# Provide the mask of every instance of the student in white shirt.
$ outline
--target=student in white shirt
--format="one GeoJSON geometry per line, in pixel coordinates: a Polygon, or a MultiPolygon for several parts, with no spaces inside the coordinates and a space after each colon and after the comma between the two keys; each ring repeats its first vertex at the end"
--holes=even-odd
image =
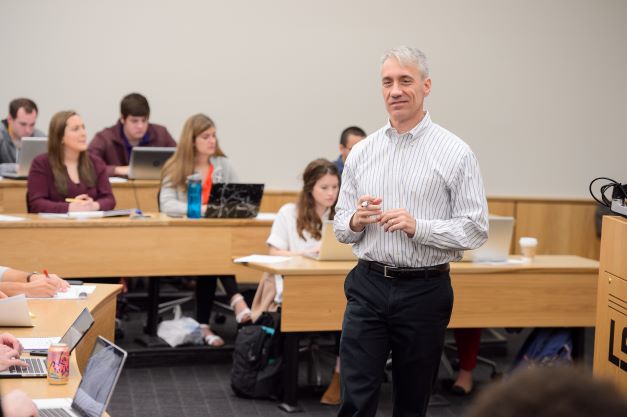
{"type": "MultiPolygon", "coordinates": [[[[335,207],[339,191],[340,177],[336,166],[331,162],[325,159],[316,159],[308,164],[303,174],[303,187],[296,204],[288,203],[281,207],[271,229],[271,233],[267,240],[270,255],[293,256],[319,252],[322,227],[325,220],[332,220],[335,214],[335,207]]],[[[281,300],[282,277],[265,274],[256,293],[252,308],[253,321],[257,319],[262,312],[275,309],[281,300]]],[[[321,399],[322,404],[337,405],[340,401],[339,362],[338,356],[331,383],[321,399]]]]}
{"type": "Polygon", "coordinates": [[[64,280],[53,274],[46,275],[38,272],[27,272],[14,269],[3,266],[0,266],[0,299],[3,295],[10,296],[24,294],[28,297],[45,298],[52,297],[59,291],[67,291],[69,284],[64,280]]]}

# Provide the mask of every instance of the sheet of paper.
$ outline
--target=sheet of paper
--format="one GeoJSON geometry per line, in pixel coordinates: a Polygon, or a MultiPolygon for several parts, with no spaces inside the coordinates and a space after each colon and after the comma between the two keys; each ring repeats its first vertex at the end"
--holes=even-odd
{"type": "Polygon", "coordinates": [[[86,298],[95,291],[96,287],[95,285],[71,285],[69,289],[65,292],[58,292],[54,297],[50,298],[40,298],[43,299],[71,300],[74,299],[82,299],[86,298]]]}
{"type": "Polygon", "coordinates": [[[128,179],[120,177],[109,177],[109,182],[112,183],[124,183],[128,182],[128,179]]]}
{"type": "Polygon", "coordinates": [[[259,212],[256,218],[258,220],[268,220],[273,221],[276,219],[277,215],[277,213],[263,212],[259,212]]]}
{"type": "Polygon", "coordinates": [[[23,217],[12,216],[4,215],[0,215],[0,221],[8,222],[23,221],[27,219],[23,217]]]}
{"type": "Polygon", "coordinates": [[[284,262],[290,259],[290,257],[284,256],[257,255],[255,254],[235,259],[233,262],[238,263],[249,263],[253,262],[258,263],[279,263],[284,262]]]}
{"type": "Polygon", "coordinates": [[[105,215],[103,211],[84,211],[86,212],[80,211],[82,212],[55,213],[39,213],[39,216],[43,218],[54,219],[69,219],[67,218],[76,219],[82,219],[101,218],[105,215]]]}
{"type": "Polygon", "coordinates": [[[474,262],[478,264],[491,265],[519,265],[527,263],[528,262],[523,259],[508,259],[504,261],[486,261],[474,262]]]}
{"type": "Polygon", "coordinates": [[[38,338],[18,338],[23,347],[25,351],[36,350],[47,350],[52,343],[58,343],[61,339],[61,337],[42,337],[38,338]]]}

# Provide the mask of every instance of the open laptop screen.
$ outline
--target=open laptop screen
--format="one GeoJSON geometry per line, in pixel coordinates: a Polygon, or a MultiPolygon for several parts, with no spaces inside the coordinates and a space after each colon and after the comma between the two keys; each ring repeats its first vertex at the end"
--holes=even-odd
{"type": "Polygon", "coordinates": [[[224,183],[213,183],[205,215],[208,218],[253,218],[257,216],[263,194],[264,184],[224,183]]]}
{"type": "Polygon", "coordinates": [[[86,367],[84,374],[73,401],[72,408],[82,414],[80,415],[91,417],[100,417],[105,411],[114,389],[126,358],[126,352],[122,350],[102,337],[98,337],[94,349],[86,367]]]}
{"type": "Polygon", "coordinates": [[[86,332],[90,329],[94,322],[93,318],[89,312],[89,311],[86,307],[80,314],[60,340],[60,343],[66,343],[70,350],[70,352],[74,350],[77,345],[81,340],[84,336],[86,332]]]}

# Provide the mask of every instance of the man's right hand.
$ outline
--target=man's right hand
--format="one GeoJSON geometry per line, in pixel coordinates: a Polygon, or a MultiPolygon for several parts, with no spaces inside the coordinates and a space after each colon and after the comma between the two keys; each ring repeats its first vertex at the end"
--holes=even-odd
{"type": "Polygon", "coordinates": [[[115,176],[126,177],[128,176],[129,167],[127,166],[117,166],[114,168],[114,172],[115,176]]]}
{"type": "Polygon", "coordinates": [[[366,225],[378,222],[379,218],[382,213],[381,207],[382,199],[378,197],[374,197],[369,195],[364,195],[359,197],[356,210],[350,221],[350,229],[355,232],[360,232],[364,230],[366,225]]]}
{"type": "Polygon", "coordinates": [[[28,364],[20,360],[18,351],[8,346],[4,345],[0,345],[0,371],[3,371],[7,369],[12,366],[16,366],[27,367],[28,364]]]}
{"type": "Polygon", "coordinates": [[[25,293],[27,297],[36,298],[48,298],[52,297],[57,293],[58,289],[58,285],[56,280],[47,277],[45,278],[36,280],[26,284],[25,293]]]}

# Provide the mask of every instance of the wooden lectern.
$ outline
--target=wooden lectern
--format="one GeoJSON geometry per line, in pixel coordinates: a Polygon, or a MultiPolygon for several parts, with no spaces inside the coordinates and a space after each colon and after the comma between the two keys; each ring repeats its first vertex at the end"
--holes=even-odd
{"type": "Polygon", "coordinates": [[[595,376],[607,378],[615,382],[622,391],[627,394],[627,218],[605,216],[603,220],[600,264],[598,285],[595,342],[594,367],[593,371],[595,376]]]}

